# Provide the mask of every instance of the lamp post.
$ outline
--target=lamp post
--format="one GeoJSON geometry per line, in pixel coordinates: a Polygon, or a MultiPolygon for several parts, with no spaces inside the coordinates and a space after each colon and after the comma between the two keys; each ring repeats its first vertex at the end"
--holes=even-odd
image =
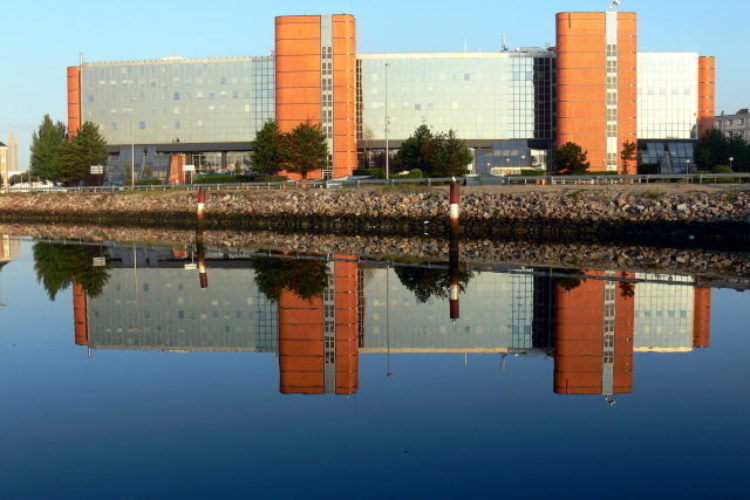
{"type": "MultiPolygon", "coordinates": [[[[135,173],[135,158],[134,160],[135,143],[134,139],[135,135],[135,121],[134,110],[131,104],[131,188],[134,188],[135,179],[134,171],[135,173]]],[[[131,103],[133,103],[138,99],[135,96],[130,98],[131,103]]]]}
{"type": "Polygon", "coordinates": [[[389,178],[389,77],[389,69],[390,63],[386,61],[385,65],[385,136],[385,177],[387,181],[389,178]]]}
{"type": "Polygon", "coordinates": [[[727,159],[729,160],[729,164],[730,170],[733,170],[733,165],[734,157],[731,157],[731,156],[727,159]]]}
{"type": "Polygon", "coordinates": [[[689,176],[691,173],[690,167],[691,161],[691,159],[686,159],[686,171],[689,176]]]}

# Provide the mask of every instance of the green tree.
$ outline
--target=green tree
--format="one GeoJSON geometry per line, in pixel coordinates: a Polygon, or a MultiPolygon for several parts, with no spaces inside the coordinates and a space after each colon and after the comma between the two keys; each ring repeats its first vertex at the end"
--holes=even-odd
{"type": "Polygon", "coordinates": [[[560,174],[575,175],[583,175],[588,171],[590,164],[587,160],[587,153],[577,144],[572,142],[568,142],[555,151],[554,160],[555,171],[560,174]]]}
{"type": "MultiPolygon", "coordinates": [[[[445,299],[449,297],[450,289],[450,271],[447,269],[439,269],[433,268],[404,266],[395,268],[395,272],[403,286],[411,291],[419,303],[425,303],[433,296],[441,299],[445,299]]],[[[464,291],[473,277],[473,272],[467,271],[463,265],[459,271],[459,282],[460,292],[464,291]]]]}
{"type": "Polygon", "coordinates": [[[623,168],[622,173],[626,175],[637,172],[637,169],[631,169],[630,167],[632,162],[636,161],[638,157],[638,151],[637,144],[631,141],[627,141],[622,144],[623,148],[620,153],[620,159],[622,160],[622,164],[623,168]]]}
{"type": "Polygon", "coordinates": [[[431,167],[430,174],[435,177],[444,177],[461,176],[466,175],[469,171],[467,166],[472,160],[472,156],[464,141],[457,138],[454,131],[450,130],[447,135],[439,134],[432,139],[435,144],[431,151],[432,155],[429,162],[431,167]]]}
{"type": "Polygon", "coordinates": [[[321,260],[304,260],[291,258],[257,257],[251,261],[255,272],[255,280],[259,290],[271,300],[278,302],[283,290],[287,290],[308,301],[312,298],[322,296],[328,282],[328,266],[326,262],[321,260]]]}
{"type": "Polygon", "coordinates": [[[291,172],[297,173],[301,175],[303,179],[306,179],[309,172],[322,169],[326,166],[328,159],[328,147],[326,137],[319,124],[301,123],[294,128],[290,133],[285,135],[286,151],[286,169],[291,172]]]}
{"type": "Polygon", "coordinates": [[[255,139],[252,143],[252,150],[251,159],[254,171],[268,175],[273,175],[283,168],[288,156],[287,145],[284,135],[280,131],[278,124],[275,120],[269,120],[264,124],[263,128],[256,133],[255,139]]]}
{"type": "Polygon", "coordinates": [[[97,247],[66,244],[38,242],[33,246],[33,254],[38,281],[44,286],[51,300],[55,300],[56,296],[59,292],[68,288],[74,281],[81,284],[89,297],[96,297],[100,295],[109,279],[109,273],[108,266],[99,267],[93,266],[93,258],[99,256],[101,252],[97,247]]]}
{"type": "Polygon", "coordinates": [[[699,140],[697,150],[697,158],[700,169],[707,170],[711,170],[718,165],[725,164],[729,155],[727,147],[727,140],[724,134],[719,129],[709,129],[699,140]]]}
{"type": "Polygon", "coordinates": [[[43,179],[52,179],[57,169],[58,151],[65,141],[66,135],[66,128],[64,124],[60,122],[54,123],[47,113],[43,119],[42,123],[37,130],[32,133],[32,142],[30,148],[31,154],[30,161],[32,174],[43,179]]]}
{"type": "Polygon", "coordinates": [[[87,176],[92,165],[101,165],[107,162],[108,154],[106,148],[106,141],[100,133],[97,125],[87,121],[83,125],[76,136],[71,140],[61,145],[57,155],[57,167],[50,180],[67,184],[78,182],[87,176]]]}
{"type": "Polygon", "coordinates": [[[403,141],[393,160],[394,167],[399,171],[406,171],[415,169],[419,169],[425,172],[431,171],[430,157],[434,146],[433,139],[433,133],[427,125],[420,125],[410,137],[403,141]]]}

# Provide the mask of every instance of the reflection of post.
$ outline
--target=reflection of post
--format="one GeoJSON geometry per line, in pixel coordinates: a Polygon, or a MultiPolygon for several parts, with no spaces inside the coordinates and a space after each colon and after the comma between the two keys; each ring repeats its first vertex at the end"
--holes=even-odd
{"type": "Polygon", "coordinates": [[[74,319],[74,325],[75,341],[76,345],[89,345],[88,317],[88,306],[86,293],[82,285],[76,281],[73,281],[72,286],[73,291],[74,319]]]}
{"type": "Polygon", "coordinates": [[[449,263],[450,285],[450,320],[458,320],[460,317],[459,304],[460,282],[459,259],[459,239],[456,231],[451,231],[449,245],[449,263]]]}
{"type": "Polygon", "coordinates": [[[696,286],[694,289],[694,325],[693,346],[696,348],[705,348],[710,347],[711,301],[711,287],[696,286]]]}
{"type": "Polygon", "coordinates": [[[196,252],[199,275],[200,287],[202,289],[208,288],[208,282],[206,266],[205,246],[203,240],[203,236],[201,230],[196,233],[196,252]]]}

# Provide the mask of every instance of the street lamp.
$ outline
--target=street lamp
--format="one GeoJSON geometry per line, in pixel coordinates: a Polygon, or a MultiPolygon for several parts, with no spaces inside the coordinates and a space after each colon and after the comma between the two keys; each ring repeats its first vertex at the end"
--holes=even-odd
{"type": "Polygon", "coordinates": [[[389,71],[390,63],[386,62],[384,66],[385,68],[385,177],[388,181],[389,177],[389,108],[388,110],[389,104],[389,71]]]}
{"type": "Polygon", "coordinates": [[[686,171],[689,176],[691,173],[690,169],[691,159],[686,159],[686,171]]]}
{"type": "Polygon", "coordinates": [[[734,157],[731,157],[731,156],[727,159],[729,160],[729,164],[730,170],[733,170],[733,165],[734,157]]]}
{"type": "MultiPolygon", "coordinates": [[[[134,188],[135,177],[134,173],[135,171],[134,164],[135,166],[134,156],[135,146],[134,142],[135,132],[135,121],[134,110],[131,104],[131,188],[134,188]]],[[[135,96],[130,98],[131,103],[133,103],[138,99],[135,96]]]]}

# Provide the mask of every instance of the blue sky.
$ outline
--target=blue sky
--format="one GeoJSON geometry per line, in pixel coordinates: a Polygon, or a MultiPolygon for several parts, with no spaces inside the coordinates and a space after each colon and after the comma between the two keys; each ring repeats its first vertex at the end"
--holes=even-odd
{"type": "MultiPolygon", "coordinates": [[[[20,168],[26,169],[31,132],[37,127],[45,113],[66,122],[65,67],[76,64],[81,51],[89,61],[154,59],[165,56],[206,57],[266,55],[273,49],[273,17],[286,14],[353,13],[358,17],[359,52],[429,52],[498,49],[503,32],[510,46],[541,46],[554,43],[554,13],[562,11],[606,11],[610,0],[464,0],[457,2],[418,0],[339,0],[254,2],[246,0],[214,0],[210,2],[191,0],[139,0],[100,2],[77,0],[3,1],[0,46],[3,50],[3,76],[0,80],[0,141],[7,142],[8,133],[14,130],[19,140],[20,168]]],[[[750,42],[746,29],[750,21],[750,9],[740,0],[682,0],[623,0],[621,10],[639,12],[640,51],[684,51],[716,56],[718,69],[717,111],[735,112],[739,108],[750,106],[750,67],[746,59],[750,42]]]]}

